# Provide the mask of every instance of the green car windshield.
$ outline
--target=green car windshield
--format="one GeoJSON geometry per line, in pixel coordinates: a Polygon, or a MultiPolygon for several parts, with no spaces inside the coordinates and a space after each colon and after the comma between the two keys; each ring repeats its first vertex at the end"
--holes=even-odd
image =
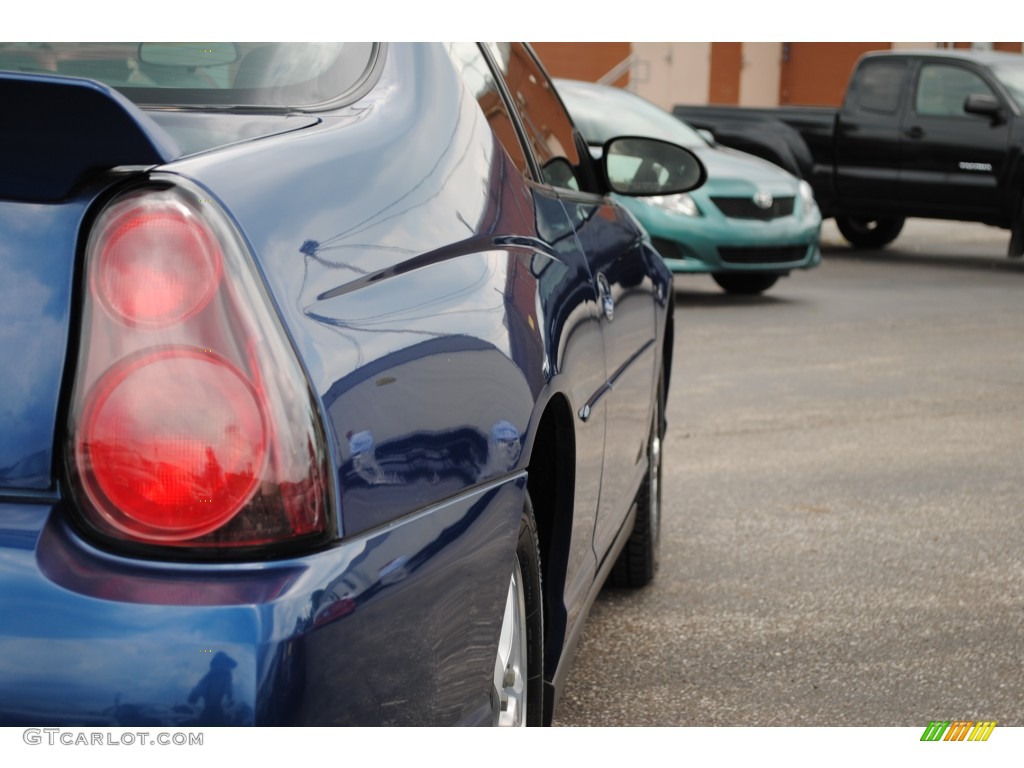
{"type": "Polygon", "coordinates": [[[101,43],[62,42],[58,43],[0,43],[0,70],[90,78],[112,86],[136,103],[153,106],[223,108],[243,107],[300,109],[314,107],[336,100],[363,82],[377,55],[376,43],[147,43],[133,42],[101,43]]]}
{"type": "Polygon", "coordinates": [[[698,148],[707,146],[707,142],[690,126],[648,101],[627,91],[613,91],[583,83],[556,80],[555,85],[572,118],[588,143],[592,145],[602,145],[611,138],[622,136],[641,136],[660,139],[685,147],[698,148]]]}

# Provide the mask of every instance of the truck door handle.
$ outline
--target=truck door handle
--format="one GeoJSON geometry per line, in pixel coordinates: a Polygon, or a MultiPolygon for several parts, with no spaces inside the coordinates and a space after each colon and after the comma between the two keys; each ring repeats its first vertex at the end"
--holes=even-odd
{"type": "Polygon", "coordinates": [[[910,138],[915,139],[919,139],[923,137],[925,133],[923,129],[919,126],[913,126],[905,131],[905,135],[910,138]]]}

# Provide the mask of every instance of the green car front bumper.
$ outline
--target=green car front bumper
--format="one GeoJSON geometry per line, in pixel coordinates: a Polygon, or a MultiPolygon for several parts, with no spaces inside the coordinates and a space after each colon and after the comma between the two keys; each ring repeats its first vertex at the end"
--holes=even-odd
{"type": "Polygon", "coordinates": [[[702,215],[689,216],[676,213],[638,199],[620,198],[621,202],[634,214],[651,236],[654,246],[661,254],[670,270],[675,273],[727,273],[750,272],[784,274],[792,270],[813,268],[822,262],[819,244],[821,216],[816,206],[807,207],[797,198],[792,214],[765,220],[725,216],[706,196],[693,194],[702,215]]]}

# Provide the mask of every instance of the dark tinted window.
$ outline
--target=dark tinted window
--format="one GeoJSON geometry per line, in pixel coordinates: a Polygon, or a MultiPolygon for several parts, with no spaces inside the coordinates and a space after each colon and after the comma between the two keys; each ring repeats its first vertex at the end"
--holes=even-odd
{"type": "Polygon", "coordinates": [[[972,94],[994,95],[991,89],[979,75],[962,67],[942,64],[926,64],[921,68],[915,102],[915,110],[919,115],[934,116],[950,116],[969,117],[963,108],[966,98],[972,94]]]}
{"type": "Polygon", "coordinates": [[[488,43],[488,47],[507,85],[516,108],[521,116],[528,142],[540,167],[544,182],[557,186],[580,190],[578,171],[581,161],[576,147],[572,123],[547,77],[523,45],[516,43],[488,43]]]}
{"type": "Polygon", "coordinates": [[[491,128],[521,173],[528,175],[528,163],[506,104],[501,95],[494,76],[486,59],[478,46],[474,43],[452,43],[449,48],[450,55],[460,70],[464,80],[478,102],[491,128]]]}
{"type": "Polygon", "coordinates": [[[886,113],[895,113],[899,106],[899,99],[907,73],[907,64],[903,61],[868,61],[861,66],[855,83],[854,104],[862,109],[886,113]]]}

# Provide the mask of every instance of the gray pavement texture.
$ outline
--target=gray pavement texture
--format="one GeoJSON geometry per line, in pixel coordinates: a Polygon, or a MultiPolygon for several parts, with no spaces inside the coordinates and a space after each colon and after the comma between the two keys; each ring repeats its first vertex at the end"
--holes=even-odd
{"type": "Polygon", "coordinates": [[[606,589],[594,604],[554,725],[761,726],[924,726],[933,719],[995,719],[1002,725],[1024,726],[1024,263],[1004,257],[1008,232],[980,225],[911,221],[899,239],[882,252],[852,251],[829,223],[823,232],[823,266],[784,279],[762,297],[727,297],[705,276],[676,277],[676,365],[669,395],[661,563],[654,585],[635,592],[606,589]]]}

